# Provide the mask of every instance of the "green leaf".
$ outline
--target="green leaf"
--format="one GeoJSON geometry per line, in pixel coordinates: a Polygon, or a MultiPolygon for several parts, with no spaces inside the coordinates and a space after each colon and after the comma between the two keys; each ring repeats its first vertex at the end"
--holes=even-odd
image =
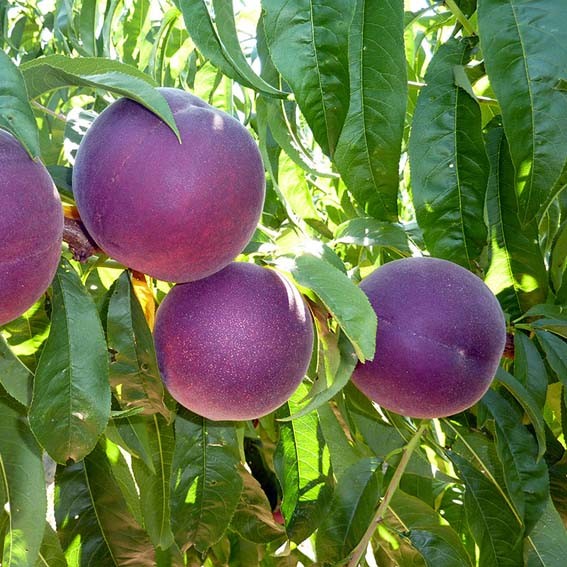
{"type": "Polygon", "coordinates": [[[5,391],[20,403],[25,406],[29,406],[31,400],[33,381],[33,375],[11,350],[3,336],[0,335],[0,382],[5,391]]]}
{"type": "Polygon", "coordinates": [[[27,567],[36,563],[44,533],[47,507],[43,464],[41,451],[28,427],[22,408],[2,390],[0,390],[0,479],[2,487],[2,504],[7,513],[8,521],[3,539],[2,565],[9,567],[27,567]]]}
{"type": "Polygon", "coordinates": [[[397,490],[390,503],[390,509],[396,517],[409,531],[408,536],[413,546],[417,548],[424,558],[428,567],[459,567],[472,566],[471,560],[461,541],[459,536],[435,510],[418,498],[397,490]]]}
{"type": "Polygon", "coordinates": [[[141,567],[151,567],[155,565],[154,556],[154,550],[147,535],[131,514],[120,489],[112,473],[112,468],[100,443],[85,460],[83,470],[87,487],[101,532],[107,544],[114,563],[118,565],[135,565],[141,567]]]}
{"type": "Polygon", "coordinates": [[[73,200],[74,196],[72,189],[72,168],[58,165],[52,165],[46,167],[61,195],[73,200]]]}
{"type": "Polygon", "coordinates": [[[278,0],[262,0],[266,37],[272,60],[286,82],[292,89],[298,104],[312,130],[316,140],[326,154],[333,155],[349,106],[348,31],[352,17],[354,0],[294,0],[283,4],[278,0]]]}
{"type": "Polygon", "coordinates": [[[556,236],[551,253],[550,262],[550,274],[554,289],[558,292],[560,290],[564,281],[567,268],[567,221],[564,221],[561,225],[556,236]]]}
{"type": "MultiPolygon", "coordinates": [[[[292,541],[301,542],[314,532],[321,520],[330,496],[329,482],[330,466],[329,455],[319,431],[318,416],[314,411],[295,420],[280,423],[279,437],[274,456],[274,466],[282,491],[283,498],[281,508],[288,536],[292,541]]],[[[278,418],[286,417],[294,413],[307,390],[306,385],[301,385],[289,401],[275,413],[278,418]]]]}
{"type": "Polygon", "coordinates": [[[511,158],[516,172],[519,218],[522,226],[535,218],[562,171],[567,157],[567,146],[562,133],[567,130],[567,98],[564,93],[554,88],[559,77],[567,77],[567,28],[559,23],[567,20],[567,3],[552,0],[479,0],[478,19],[483,56],[490,83],[500,104],[506,134],[509,142],[511,158]]]}
{"type": "Polygon", "coordinates": [[[174,479],[172,490],[172,514],[176,539],[184,552],[192,544],[199,552],[204,553],[220,540],[231,521],[238,505],[243,487],[243,480],[239,472],[240,457],[234,424],[227,422],[214,422],[183,410],[176,418],[176,440],[172,475],[174,479]]]}
{"type": "Polygon", "coordinates": [[[81,6],[79,21],[79,34],[81,51],[86,55],[97,56],[97,50],[96,37],[97,1],[95,0],[83,0],[81,6]]]}
{"type": "Polygon", "coordinates": [[[329,450],[333,473],[337,481],[340,481],[345,472],[361,458],[361,451],[358,450],[358,446],[351,443],[348,439],[334,410],[332,405],[329,403],[318,408],[319,423],[325,442],[328,446],[329,450]]]}
{"type": "Polygon", "coordinates": [[[414,115],[409,145],[412,193],[418,222],[423,231],[425,242],[432,256],[447,259],[474,271],[486,242],[486,228],[483,217],[485,196],[488,179],[488,162],[482,138],[480,107],[467,91],[456,85],[454,79],[454,66],[469,63],[475,43],[469,39],[451,39],[439,48],[429,65],[425,80],[428,85],[421,90],[414,115]]]}
{"type": "Polygon", "coordinates": [[[538,459],[538,447],[535,439],[521,422],[522,414],[494,390],[489,390],[483,397],[481,402],[489,411],[495,419],[496,441],[497,452],[504,469],[506,486],[519,515],[523,519],[526,536],[530,532],[541,516],[549,496],[549,478],[546,462],[542,459],[538,459]]]}
{"type": "Polygon", "coordinates": [[[101,530],[90,495],[84,471],[84,463],[80,462],[66,467],[58,467],[55,482],[57,489],[55,493],[55,517],[58,530],[58,535],[67,561],[70,567],[81,567],[85,565],[102,565],[111,567],[117,565],[101,530]]]}
{"type": "Polygon", "coordinates": [[[466,489],[464,503],[467,522],[479,549],[479,567],[517,567],[522,564],[522,540],[523,530],[507,503],[489,479],[464,459],[451,451],[448,455],[460,474],[460,478],[464,483],[466,489]]]}
{"type": "Polygon", "coordinates": [[[534,343],[527,335],[519,330],[516,330],[514,337],[514,375],[525,387],[539,409],[542,410],[545,404],[548,382],[547,371],[541,355],[534,343]]]}
{"type": "Polygon", "coordinates": [[[235,20],[233,6],[233,0],[213,0],[212,2],[215,15],[216,30],[222,47],[226,56],[237,71],[253,89],[272,97],[287,97],[288,93],[282,91],[274,87],[265,81],[255,73],[242,52],[241,45],[241,41],[238,36],[235,20]]]}
{"type": "Polygon", "coordinates": [[[127,97],[141,104],[161,118],[173,131],[179,139],[179,133],[171,110],[160,92],[153,88],[155,84],[151,78],[132,66],[113,60],[101,58],[71,58],[60,55],[52,55],[27,62],[21,68],[30,98],[36,98],[40,95],[62,87],[77,86],[85,86],[104,89],[110,92],[127,97]]]}
{"type": "Polygon", "coordinates": [[[28,100],[28,93],[21,72],[4,52],[0,49],[0,127],[12,133],[20,142],[32,158],[38,157],[40,153],[39,135],[34,115],[28,100]]]}
{"type": "Polygon", "coordinates": [[[215,26],[212,21],[207,5],[204,0],[180,0],[179,5],[182,12],[187,30],[201,53],[208,59],[224,74],[244,85],[254,89],[269,96],[284,97],[288,94],[269,84],[255,73],[242,53],[235,23],[232,0],[214,0],[213,5],[215,12],[215,26]]]}
{"type": "Polygon", "coordinates": [[[534,428],[539,447],[537,459],[541,459],[546,450],[545,424],[542,412],[540,408],[537,404],[534,398],[515,377],[499,367],[496,374],[496,378],[514,397],[522,407],[528,416],[534,428]]]}
{"type": "Polygon", "coordinates": [[[243,484],[242,492],[230,525],[231,529],[235,531],[242,537],[251,542],[262,544],[285,538],[285,532],[282,526],[275,522],[269,502],[258,481],[242,467],[238,467],[243,484]]]}
{"type": "Polygon", "coordinates": [[[144,519],[144,526],[154,546],[165,550],[172,546],[174,542],[170,514],[170,489],[174,442],[173,427],[165,423],[165,421],[158,413],[143,419],[141,426],[145,431],[146,441],[151,451],[152,467],[148,466],[142,459],[132,459],[132,468],[136,482],[139,488],[142,514],[144,519]]]}
{"type": "Polygon", "coordinates": [[[567,532],[560,517],[555,508],[551,499],[548,499],[543,514],[538,522],[534,527],[531,534],[526,541],[526,567],[564,567],[565,559],[567,556],[567,532]]]}
{"type": "Polygon", "coordinates": [[[357,218],[345,222],[338,226],[334,236],[336,242],[367,247],[381,247],[389,249],[401,255],[408,255],[410,251],[407,233],[400,224],[385,222],[370,218],[357,218]]]}
{"type": "Polygon", "coordinates": [[[551,333],[547,331],[536,330],[535,334],[545,354],[546,359],[550,367],[556,375],[559,380],[565,385],[567,385],[567,342],[551,333]]]}
{"type": "Polygon", "coordinates": [[[37,367],[39,357],[49,333],[50,327],[50,320],[47,314],[44,301],[40,301],[33,306],[28,311],[18,318],[2,327],[2,333],[5,337],[13,353],[33,372],[37,367]]]}
{"type": "Polygon", "coordinates": [[[362,538],[375,513],[381,494],[382,484],[381,461],[376,458],[364,458],[352,466],[346,471],[337,485],[328,510],[317,532],[316,543],[317,559],[322,564],[336,565],[348,558],[362,538]]]}
{"type": "Polygon", "coordinates": [[[67,567],[67,562],[63,553],[57,534],[50,525],[46,521],[44,535],[37,561],[34,567],[67,567]]]}
{"type": "Polygon", "coordinates": [[[96,307],[76,272],[67,261],[63,260],[53,281],[53,309],[51,330],[38,365],[35,377],[32,402],[29,415],[32,431],[42,446],[56,462],[65,463],[70,459],[78,462],[94,448],[100,435],[104,431],[110,415],[110,388],[108,382],[108,359],[104,334],[96,307]]]}
{"type": "Polygon", "coordinates": [[[399,164],[407,97],[407,79],[403,37],[404,29],[404,5],[397,0],[357,0],[349,37],[350,103],[345,122],[337,146],[334,159],[347,187],[365,213],[378,219],[394,221],[398,219],[398,206],[399,164]]]}
{"type": "Polygon", "coordinates": [[[346,275],[323,260],[311,255],[304,255],[296,258],[291,273],[298,284],[314,291],[335,318],[352,343],[361,362],[374,358],[376,338],[377,320],[376,315],[367,297],[346,275]]]}
{"type": "Polygon", "coordinates": [[[511,160],[507,141],[502,128],[494,128],[486,135],[487,149],[491,166],[486,204],[489,227],[489,264],[485,282],[498,297],[504,309],[514,317],[519,316],[532,306],[545,300],[547,289],[547,272],[538,240],[538,228],[536,220],[522,226],[520,219],[514,177],[514,168],[511,160]]]}
{"type": "Polygon", "coordinates": [[[152,335],[147,323],[141,306],[133,290],[128,273],[124,271],[109,291],[107,322],[107,334],[108,346],[112,353],[110,368],[110,380],[121,406],[125,408],[143,408],[145,414],[161,413],[166,419],[170,419],[171,413],[164,402],[164,390],[158,368],[152,335]]]}
{"type": "MultiPolygon", "coordinates": [[[[328,363],[325,364],[325,373],[330,375],[327,379],[324,389],[320,389],[317,383],[313,388],[315,394],[309,393],[308,402],[287,418],[280,418],[280,421],[287,421],[296,419],[322,407],[337,394],[340,392],[349,381],[357,362],[357,357],[350,342],[346,339],[345,335],[341,334],[338,340],[338,348],[340,360],[338,366],[334,372],[329,367],[328,363]]],[[[321,343],[327,339],[320,338],[321,343]]]]}

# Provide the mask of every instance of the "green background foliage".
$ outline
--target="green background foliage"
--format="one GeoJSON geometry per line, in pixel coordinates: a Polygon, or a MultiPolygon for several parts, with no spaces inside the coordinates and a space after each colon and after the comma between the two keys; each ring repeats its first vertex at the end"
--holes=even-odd
{"type": "Polygon", "coordinates": [[[318,338],[306,378],[296,394],[276,412],[253,422],[214,423],[177,407],[160,382],[151,333],[154,311],[171,285],[135,275],[99,252],[78,263],[67,245],[51,289],[32,309],[0,330],[0,544],[3,566],[280,566],[361,564],[391,566],[564,567],[567,555],[567,197],[567,4],[557,0],[458,0],[413,2],[398,0],[233,0],[0,0],[0,127],[14,133],[32,157],[45,162],[66,205],[74,206],[70,177],[78,144],[93,119],[116,98],[126,96],[146,106],[176,130],[169,107],[154,86],[178,87],[192,92],[243,122],[259,144],[267,175],[267,200],[256,233],[239,259],[273,267],[290,277],[309,301],[318,338]],[[491,389],[476,406],[458,415],[433,421],[414,435],[421,424],[376,407],[348,382],[356,362],[373,359],[377,319],[357,283],[384,262],[422,253],[454,261],[482,277],[500,301],[507,318],[509,345],[491,389]],[[388,504],[377,526],[371,522],[383,501],[388,504]],[[408,463],[401,477],[394,472],[403,459],[408,463]]]}

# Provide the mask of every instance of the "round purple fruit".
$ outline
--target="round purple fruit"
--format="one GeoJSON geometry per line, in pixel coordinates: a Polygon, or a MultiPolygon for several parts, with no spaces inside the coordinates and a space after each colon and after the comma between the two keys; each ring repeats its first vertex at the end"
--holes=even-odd
{"type": "Polygon", "coordinates": [[[39,161],[32,160],[19,142],[10,134],[0,130],[0,326],[17,318],[33,305],[49,287],[57,268],[60,256],[63,227],[63,213],[60,199],[48,171],[39,161]]]}
{"type": "Polygon", "coordinates": [[[409,258],[384,264],[361,283],[361,288],[367,295],[378,317],[378,328],[375,357],[373,361],[358,365],[352,377],[353,383],[367,396],[385,408],[406,416],[417,418],[433,418],[451,415],[471,407],[482,397],[491,384],[504,349],[506,338],[506,328],[504,316],[498,301],[482,280],[460,266],[444,260],[429,258],[409,258]]]}
{"type": "Polygon", "coordinates": [[[205,279],[175,286],[166,297],[158,310],[154,334],[158,363],[165,385],[173,397],[182,405],[194,412],[213,420],[248,420],[268,414],[287,401],[302,381],[310,361],[313,343],[313,326],[309,310],[296,288],[277,272],[248,263],[232,263],[221,271],[205,279]]]}
{"type": "Polygon", "coordinates": [[[78,149],[73,175],[73,189],[82,221],[96,242],[106,253],[130,268],[163,280],[175,282],[194,281],[212,274],[229,264],[244,248],[253,234],[262,210],[265,191],[264,171],[260,153],[251,135],[238,121],[189,93],[176,89],[159,89],[169,104],[180,132],[182,144],[168,126],[149,110],[132,100],[122,99],[110,105],[92,124],[78,149]]]}

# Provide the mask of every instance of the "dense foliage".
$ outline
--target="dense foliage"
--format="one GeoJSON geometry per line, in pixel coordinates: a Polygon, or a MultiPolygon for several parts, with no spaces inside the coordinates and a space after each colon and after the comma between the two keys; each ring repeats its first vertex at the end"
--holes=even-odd
{"type": "Polygon", "coordinates": [[[387,566],[564,567],[567,555],[567,342],[567,20],[567,3],[560,0],[429,0],[420,8],[401,0],[264,0],[260,3],[218,0],[0,0],[0,127],[13,133],[31,155],[46,165],[63,199],[66,223],[62,260],[49,292],[30,310],[0,329],[0,516],[2,565],[272,566],[361,564],[387,566]],[[152,335],[156,308],[172,286],[127,269],[101,252],[81,231],[71,185],[73,164],[79,143],[96,116],[121,95],[141,103],[177,130],[167,103],[154,86],[186,89],[238,119],[257,140],[267,172],[267,193],[261,222],[239,260],[272,267],[290,277],[307,300],[314,317],[317,342],[305,380],[289,402],[260,420],[232,423],[208,421],[177,406],[160,381],[152,335]],[[395,259],[423,254],[449,260],[481,276],[499,300],[507,319],[508,345],[491,389],[474,408],[448,418],[420,421],[406,418],[373,405],[348,381],[357,362],[374,358],[377,318],[357,283],[379,266],[395,259]]]}

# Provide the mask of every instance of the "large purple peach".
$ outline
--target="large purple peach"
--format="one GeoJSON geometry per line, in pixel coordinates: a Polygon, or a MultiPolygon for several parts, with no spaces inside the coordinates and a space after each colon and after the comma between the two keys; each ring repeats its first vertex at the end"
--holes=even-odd
{"type": "Polygon", "coordinates": [[[149,110],[132,100],[122,99],[110,105],[91,125],[78,150],[73,175],[73,189],[82,221],[98,245],[109,255],[129,267],[160,279],[175,282],[194,281],[212,274],[229,264],[244,248],[253,234],[263,207],[265,184],[263,165],[257,146],[250,134],[238,121],[189,93],[177,89],[163,88],[161,92],[170,106],[181,135],[181,145],[168,126],[149,110]]]}
{"type": "Polygon", "coordinates": [[[61,249],[63,226],[63,213],[60,199],[49,173],[39,161],[32,160],[19,142],[10,134],[0,130],[0,326],[17,318],[35,303],[50,285],[58,265],[61,249]]]}
{"type": "Polygon", "coordinates": [[[429,258],[409,258],[385,264],[365,279],[361,284],[378,316],[378,328],[375,357],[373,361],[358,365],[352,377],[353,383],[367,396],[385,408],[406,416],[418,418],[431,418],[452,415],[472,406],[485,394],[493,379],[505,346],[506,330],[504,315],[497,300],[482,280],[460,266],[444,260],[429,258]]]}
{"type": "Polygon", "coordinates": [[[165,385],[173,397],[182,405],[196,413],[213,420],[244,420],[261,417],[273,411],[287,400],[300,384],[309,364],[313,344],[313,327],[310,313],[300,294],[285,278],[274,271],[245,263],[232,263],[221,271],[205,279],[175,286],[166,297],[158,309],[155,330],[155,341],[158,363],[165,385]]]}

